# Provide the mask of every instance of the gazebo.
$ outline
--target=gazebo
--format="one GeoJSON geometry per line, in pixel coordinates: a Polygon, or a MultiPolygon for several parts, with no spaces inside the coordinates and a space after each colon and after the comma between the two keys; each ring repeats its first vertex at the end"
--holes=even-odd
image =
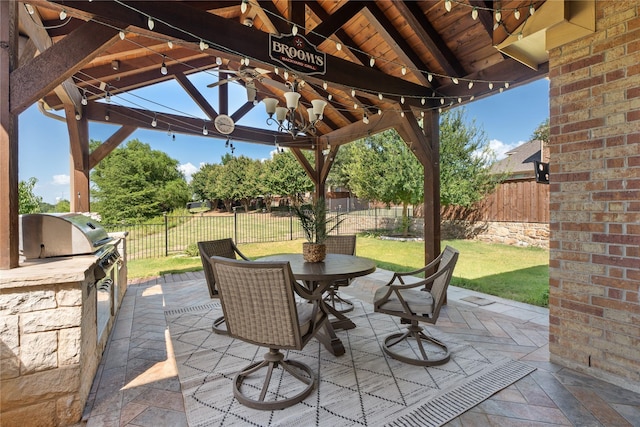
{"type": "Polygon", "coordinates": [[[640,168],[638,123],[640,106],[640,7],[638,2],[449,0],[437,1],[164,1],[16,1],[0,1],[0,196],[0,270],[21,269],[18,247],[18,115],[36,102],[45,110],[64,112],[68,128],[71,166],[71,211],[89,212],[89,172],[103,158],[139,128],[156,129],[211,138],[211,144],[223,144],[229,134],[235,140],[290,148],[323,195],[331,164],[341,145],[394,127],[424,166],[425,262],[440,252],[439,156],[438,123],[440,111],[546,77],[551,80],[550,141],[551,220],[550,259],[550,348],[553,361],[640,391],[639,357],[640,231],[640,168]],[[179,83],[202,111],[201,119],[120,105],[116,98],[121,93],[172,79],[179,83]],[[248,111],[278,102],[283,107],[286,96],[290,108],[265,112],[276,124],[272,131],[237,125],[248,111]],[[191,74],[205,71],[216,74],[219,104],[213,106],[189,79],[191,74]],[[110,122],[121,127],[95,151],[89,151],[89,121],[110,122]],[[246,87],[247,102],[231,112],[227,85],[232,80],[246,87]],[[304,150],[314,152],[314,163],[307,161],[304,150]]]}

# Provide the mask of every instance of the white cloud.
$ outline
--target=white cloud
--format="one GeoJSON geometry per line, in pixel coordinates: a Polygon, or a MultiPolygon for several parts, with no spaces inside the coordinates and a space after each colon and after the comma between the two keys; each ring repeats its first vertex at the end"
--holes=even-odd
{"type": "Polygon", "coordinates": [[[190,182],[192,178],[192,174],[193,174],[199,170],[199,168],[195,166],[189,162],[189,163],[179,165],[178,168],[185,176],[187,182],[190,182]]]}
{"type": "Polygon", "coordinates": [[[525,142],[521,141],[514,143],[510,144],[506,144],[500,140],[492,139],[489,143],[490,148],[495,152],[497,161],[506,157],[506,153],[519,146],[525,142]]]}
{"type": "Polygon", "coordinates": [[[70,183],[70,176],[65,174],[60,174],[58,175],[54,175],[52,180],[52,184],[55,185],[69,185],[70,183]]]}

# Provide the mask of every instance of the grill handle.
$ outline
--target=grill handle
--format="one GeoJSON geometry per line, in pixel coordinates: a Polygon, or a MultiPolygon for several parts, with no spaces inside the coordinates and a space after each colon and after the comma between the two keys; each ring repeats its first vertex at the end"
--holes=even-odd
{"type": "Polygon", "coordinates": [[[95,247],[98,247],[110,242],[115,239],[114,238],[110,236],[105,238],[104,238],[93,243],[94,248],[95,247]]]}

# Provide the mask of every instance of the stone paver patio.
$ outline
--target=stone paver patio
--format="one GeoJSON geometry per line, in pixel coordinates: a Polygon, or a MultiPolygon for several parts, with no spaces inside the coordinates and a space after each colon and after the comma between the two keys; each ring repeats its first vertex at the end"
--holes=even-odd
{"type": "MultiPolygon", "coordinates": [[[[536,367],[536,371],[498,393],[448,424],[454,426],[640,426],[640,395],[549,362],[548,343],[548,310],[455,287],[449,287],[448,304],[441,313],[436,327],[463,340],[494,349],[536,367]]],[[[176,308],[197,305],[210,300],[202,272],[167,275],[130,283],[90,394],[83,418],[89,426],[171,426],[188,426],[164,311],[167,307],[176,308]],[[194,286],[194,281],[202,282],[202,286],[194,286]]],[[[391,272],[379,270],[345,290],[349,295],[369,302],[376,287],[390,277],[391,272]]]]}

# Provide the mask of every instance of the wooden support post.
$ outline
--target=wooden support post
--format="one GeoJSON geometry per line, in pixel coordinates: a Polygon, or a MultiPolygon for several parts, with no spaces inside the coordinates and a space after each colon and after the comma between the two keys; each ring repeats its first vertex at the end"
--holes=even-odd
{"type": "Polygon", "coordinates": [[[75,107],[71,104],[65,104],[65,109],[68,133],[69,133],[71,163],[70,168],[71,172],[70,193],[70,212],[90,212],[89,152],[88,131],[88,121],[86,115],[83,114],[79,121],[76,117],[75,107]]]}
{"type": "Polygon", "coordinates": [[[10,74],[18,67],[18,0],[5,0],[0,2],[0,197],[1,201],[0,206],[0,269],[4,270],[19,267],[19,234],[18,216],[19,208],[18,185],[18,115],[11,113],[10,84],[10,74]]]}

